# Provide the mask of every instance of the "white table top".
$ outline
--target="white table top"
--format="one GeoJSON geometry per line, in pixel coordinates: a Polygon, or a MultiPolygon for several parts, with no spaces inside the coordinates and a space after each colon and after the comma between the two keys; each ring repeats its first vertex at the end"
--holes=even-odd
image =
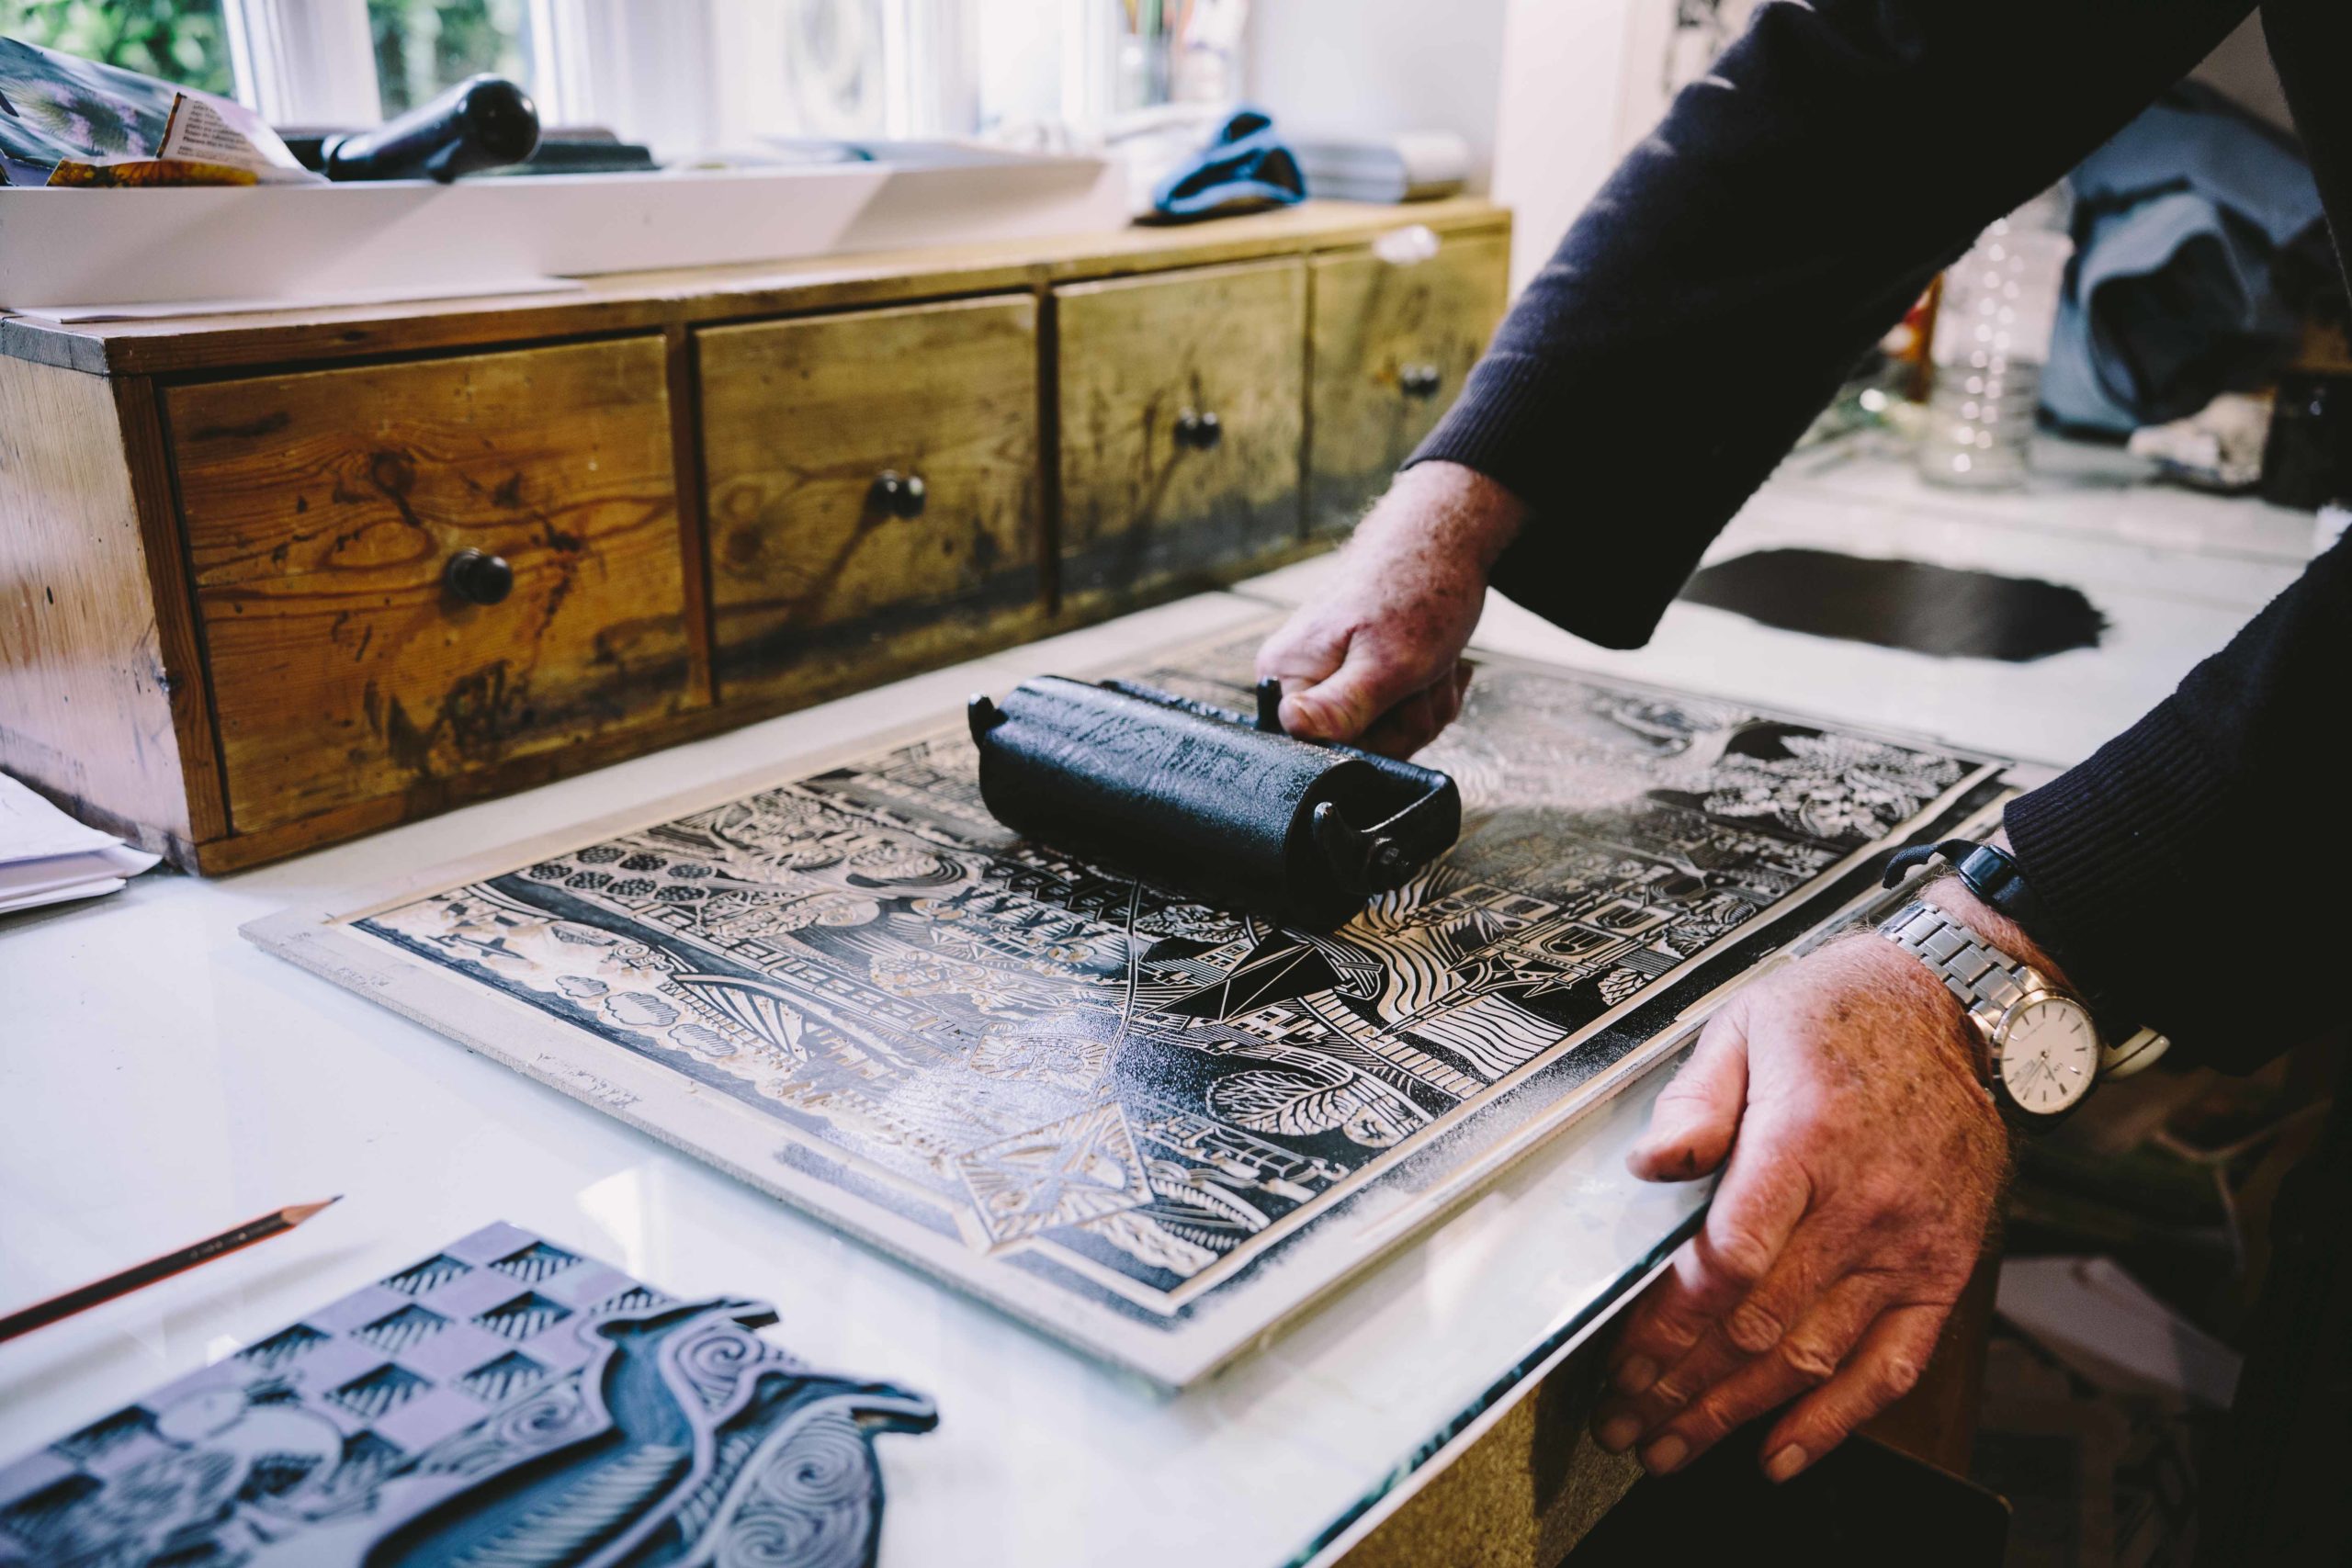
{"type": "MultiPolygon", "coordinates": [[[[771,1299],[783,1315],[775,1336],[815,1365],[897,1382],[938,1400],[936,1433],[879,1441],[888,1494],[883,1563],[1280,1564],[1309,1555],[1573,1318],[1611,1299],[1704,1194],[1632,1182],[1621,1166],[1659,1077],[1565,1132],[1476,1198],[1212,1381],[1172,1398],[1106,1370],[593,1111],[247,944],[236,927],[255,916],[368,886],[888,728],[1041,670],[1203,635],[1313,594],[1330,565],[1316,560],[1247,584],[226,879],[150,874],[111,898],[0,919],[0,1307],[40,1298],[281,1205],[344,1192],[346,1201],[300,1231],[0,1347],[0,1460],[59,1435],[496,1217],[513,1221],[683,1294],[732,1292],[771,1299]]],[[[1494,648],[2064,763],[2132,718],[2297,572],[2310,547],[2309,516],[2172,492],[2059,484],[1997,498],[1926,491],[1898,465],[1835,456],[1793,463],[1718,542],[1713,557],[1790,543],[2034,575],[2081,587],[2112,623],[2103,646],[2021,665],[1936,659],[1770,630],[1722,611],[1678,604],[1648,650],[1598,651],[1498,601],[1480,637],[1494,648]]]]}

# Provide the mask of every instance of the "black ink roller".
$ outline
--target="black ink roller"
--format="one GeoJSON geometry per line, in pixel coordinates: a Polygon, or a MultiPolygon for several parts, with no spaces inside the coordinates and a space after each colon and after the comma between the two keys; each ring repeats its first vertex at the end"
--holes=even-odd
{"type": "Polygon", "coordinates": [[[1216,902],[1236,904],[1301,925],[1327,929],[1360,911],[1368,898],[1400,886],[1453,845],[1460,829],[1460,798],[1453,782],[1442,773],[1350,748],[1299,740],[1279,728],[1279,682],[1260,683],[1257,719],[1122,682],[1089,683],[1051,676],[1023,682],[1000,703],[976,695],[967,708],[984,801],[993,815],[1017,832],[1073,851],[1093,852],[1160,886],[1216,902]]]}
{"type": "Polygon", "coordinates": [[[479,73],[376,130],[330,139],[322,149],[323,172],[334,181],[378,180],[424,177],[446,184],[464,175],[526,161],[537,146],[540,126],[534,101],[514,81],[479,73]]]}

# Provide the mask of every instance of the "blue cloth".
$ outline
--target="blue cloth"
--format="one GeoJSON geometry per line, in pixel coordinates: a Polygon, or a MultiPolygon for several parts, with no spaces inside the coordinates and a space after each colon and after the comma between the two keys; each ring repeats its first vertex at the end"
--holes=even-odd
{"type": "Polygon", "coordinates": [[[2222,391],[2258,379],[2280,365],[2296,345],[2299,315],[2278,286],[2278,259],[2289,251],[2316,239],[2323,211],[2310,169],[2296,152],[2211,93],[2183,86],[2153,105],[2076,167],[2071,177],[2077,256],[2060,308],[2040,391],[2043,408],[2067,427],[2120,434],[2194,413],[2222,391]]]}
{"type": "Polygon", "coordinates": [[[1161,221],[1183,221],[1296,203],[1306,197],[1305,180],[1295,155],[1275,131],[1270,115],[1247,107],[1235,110],[1207,146],[1168,175],[1153,192],[1153,217],[1161,221]]]}

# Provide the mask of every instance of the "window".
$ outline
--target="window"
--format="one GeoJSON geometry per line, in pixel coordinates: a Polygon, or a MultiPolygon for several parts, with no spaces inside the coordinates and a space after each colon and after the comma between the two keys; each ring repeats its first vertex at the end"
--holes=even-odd
{"type": "Polygon", "coordinates": [[[477,72],[511,76],[533,95],[548,125],[603,124],[673,156],[758,149],[777,138],[935,137],[970,134],[986,118],[1048,121],[1066,116],[1075,101],[1064,85],[1118,11],[1112,0],[0,0],[0,33],[244,100],[279,126],[348,128],[402,113],[477,72]]]}
{"type": "Polygon", "coordinates": [[[227,96],[234,88],[221,0],[0,0],[0,34],[227,96]]]}
{"type": "Polygon", "coordinates": [[[393,117],[473,74],[490,72],[530,85],[534,73],[526,47],[527,23],[524,0],[368,0],[368,21],[379,92],[384,116],[393,117]]]}

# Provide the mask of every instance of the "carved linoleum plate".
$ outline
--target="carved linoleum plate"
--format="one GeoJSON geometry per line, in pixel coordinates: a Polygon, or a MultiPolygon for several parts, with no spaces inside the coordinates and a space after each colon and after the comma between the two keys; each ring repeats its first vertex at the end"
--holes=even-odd
{"type": "Polygon", "coordinates": [[[937,1414],[922,1394],[808,1369],[755,1331],[775,1321],[767,1304],[731,1297],[688,1302],[514,1226],[497,1223],[468,1235],[0,1469],[0,1562],[28,1564],[508,1564],[605,1562],[724,1563],[788,1562],[801,1568],[872,1568],[884,1498],[873,1437],[930,1430],[937,1414]]]}
{"type": "MultiPolygon", "coordinates": [[[[1093,1352],[1173,1385],[1196,1378],[1656,1061],[1690,1005],[1867,893],[1884,852],[1978,811],[2004,791],[1998,761],[1522,661],[1487,660],[1457,726],[1422,758],[1457,778],[1466,811],[1459,847],[1424,876],[1330,935],[1306,935],[1193,902],[1008,834],[984,810],[959,715],[921,733],[426,879],[421,888],[257,922],[254,940],[804,1208],[1093,1352]]],[[[1245,707],[1254,632],[1123,670],[1175,691],[1245,707]]]]}

